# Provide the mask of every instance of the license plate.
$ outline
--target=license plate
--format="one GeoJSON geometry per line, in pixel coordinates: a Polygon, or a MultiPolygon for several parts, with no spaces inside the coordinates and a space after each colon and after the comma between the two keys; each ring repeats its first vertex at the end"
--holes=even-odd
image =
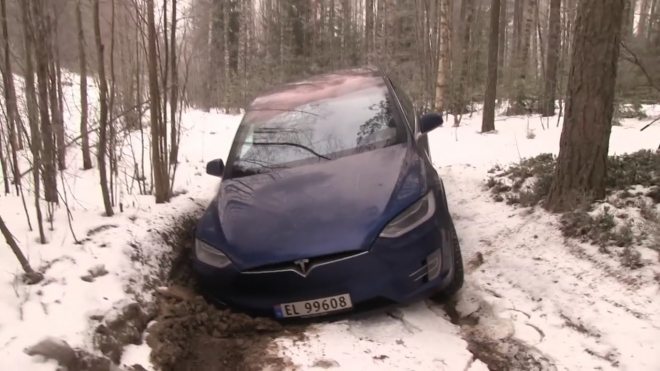
{"type": "Polygon", "coordinates": [[[275,314],[277,318],[299,317],[306,316],[315,316],[337,311],[346,310],[353,307],[350,296],[349,294],[335,296],[305,301],[281,304],[275,306],[275,314]]]}

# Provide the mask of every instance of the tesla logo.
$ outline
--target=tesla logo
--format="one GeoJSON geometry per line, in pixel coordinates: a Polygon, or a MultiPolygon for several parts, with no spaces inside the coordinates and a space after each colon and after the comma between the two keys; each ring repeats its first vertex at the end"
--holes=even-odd
{"type": "Polygon", "coordinates": [[[293,261],[295,262],[293,263],[299,267],[302,274],[305,275],[306,275],[307,271],[307,265],[309,262],[309,260],[307,259],[303,259],[299,260],[293,261]]]}

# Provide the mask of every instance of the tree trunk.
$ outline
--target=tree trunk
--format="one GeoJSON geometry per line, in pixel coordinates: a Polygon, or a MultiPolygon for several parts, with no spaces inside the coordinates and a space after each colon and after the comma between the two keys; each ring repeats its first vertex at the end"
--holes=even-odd
{"type": "Polygon", "coordinates": [[[554,116],[555,112],[555,105],[557,86],[557,73],[559,58],[560,39],[561,27],[561,0],[550,0],[549,32],[548,33],[547,60],[546,65],[547,69],[545,75],[544,91],[542,113],[544,117],[554,116]]]}
{"type": "Polygon", "coordinates": [[[28,284],[35,284],[39,282],[43,279],[43,275],[33,270],[29,262],[21,250],[17,243],[12,234],[6,225],[1,216],[0,219],[0,231],[5,239],[6,242],[12,250],[21,265],[21,266],[25,273],[25,279],[28,284]]]}
{"type": "Polygon", "coordinates": [[[163,166],[164,162],[162,156],[164,152],[162,137],[167,134],[163,132],[161,123],[159,119],[161,117],[159,104],[160,100],[158,73],[158,56],[156,48],[156,33],[154,9],[154,0],[147,0],[148,34],[148,58],[150,101],[150,113],[152,141],[151,139],[152,165],[155,178],[154,181],[156,203],[163,203],[169,201],[169,190],[167,168],[163,166]]]}
{"type": "Polygon", "coordinates": [[[33,18],[34,40],[34,47],[36,54],[36,68],[40,118],[41,128],[41,135],[43,143],[43,149],[42,154],[44,171],[43,176],[45,199],[47,202],[58,203],[57,182],[57,176],[55,162],[56,157],[52,124],[49,109],[49,93],[48,89],[49,81],[49,64],[50,60],[48,50],[49,44],[47,40],[48,32],[45,27],[45,15],[42,13],[45,9],[43,2],[38,0],[30,1],[33,18]]]}
{"type": "Polygon", "coordinates": [[[48,28],[51,35],[50,42],[48,46],[49,64],[49,75],[50,85],[48,90],[49,94],[51,115],[55,136],[55,150],[57,166],[60,171],[66,169],[65,154],[66,150],[64,136],[64,127],[63,116],[60,110],[58,95],[58,71],[55,59],[57,44],[56,46],[55,20],[49,15],[47,15],[48,28]]]}
{"type": "MultiPolygon", "coordinates": [[[[61,85],[60,49],[58,46],[58,33],[57,20],[54,15],[48,14],[49,33],[51,34],[49,48],[51,62],[50,65],[51,71],[50,75],[51,87],[50,94],[52,115],[55,132],[56,158],[59,171],[66,170],[66,155],[65,132],[63,110],[63,101],[61,85]]],[[[56,14],[56,9],[53,5],[53,14],[56,14]]]]}
{"type": "Polygon", "coordinates": [[[374,0],[366,0],[366,6],[365,35],[365,47],[367,55],[366,54],[367,63],[371,63],[372,59],[373,47],[374,18],[374,0]]]}
{"type": "MultiPolygon", "coordinates": [[[[465,18],[462,19],[462,32],[461,39],[462,47],[460,71],[457,89],[457,97],[454,112],[459,115],[464,112],[469,99],[468,100],[467,84],[470,55],[471,26],[473,17],[474,4],[474,0],[463,0],[461,12],[465,14],[465,18]]],[[[458,126],[459,122],[457,120],[454,126],[458,126]]]]}
{"type": "Polygon", "coordinates": [[[171,76],[172,80],[171,85],[170,106],[171,142],[170,159],[169,164],[176,165],[178,161],[178,138],[177,140],[178,126],[176,117],[177,111],[179,82],[178,81],[178,69],[176,47],[176,34],[177,24],[176,20],[177,12],[177,0],[172,0],[171,30],[170,43],[171,41],[170,52],[171,76]]]}
{"type": "Polygon", "coordinates": [[[450,71],[449,67],[450,59],[450,55],[451,37],[449,20],[451,19],[451,15],[449,12],[449,0],[440,0],[439,16],[440,14],[439,26],[440,40],[437,79],[436,83],[435,106],[435,110],[438,112],[443,112],[447,107],[447,92],[448,86],[447,82],[450,71]]]}
{"type": "Polygon", "coordinates": [[[519,57],[517,65],[517,76],[514,85],[515,95],[509,113],[511,115],[519,115],[529,113],[529,109],[527,101],[527,80],[529,68],[529,59],[531,50],[530,43],[533,30],[533,10],[536,4],[536,0],[523,0],[521,3],[521,24],[524,24],[524,28],[520,34],[520,40],[518,41],[519,51],[519,57]]]}
{"type": "Polygon", "coordinates": [[[508,20],[507,13],[508,4],[508,0],[501,0],[500,9],[500,16],[499,27],[500,31],[498,45],[499,49],[498,56],[498,69],[502,71],[506,61],[506,49],[508,20]]]}
{"type": "Polygon", "coordinates": [[[658,24],[658,17],[660,17],[659,10],[660,12],[660,2],[657,0],[653,0],[653,1],[649,9],[649,17],[647,29],[647,41],[652,42],[655,36],[660,30],[660,26],[655,24],[658,24]]]}
{"type": "Polygon", "coordinates": [[[84,31],[82,20],[82,14],[80,6],[80,0],[76,0],[76,19],[78,31],[78,46],[80,66],[80,79],[81,119],[80,126],[83,163],[83,169],[86,170],[92,169],[93,165],[92,165],[89,141],[88,124],[88,104],[87,81],[87,65],[85,48],[84,31]]]}
{"type": "Polygon", "coordinates": [[[578,13],[575,23],[566,113],[560,141],[560,148],[553,180],[545,206],[548,210],[556,212],[568,210],[575,206],[578,199],[585,196],[601,200],[606,196],[605,181],[607,170],[607,162],[620,43],[620,35],[623,16],[624,0],[581,0],[578,7],[578,13]]]}
{"type": "Polygon", "coordinates": [[[500,10],[500,0],[491,0],[490,18],[490,29],[488,53],[488,57],[487,78],[482,126],[481,133],[495,131],[495,104],[497,92],[498,58],[498,53],[500,10]]]}
{"type": "Polygon", "coordinates": [[[643,39],[646,35],[647,29],[648,16],[649,8],[649,0],[641,0],[639,21],[637,25],[637,36],[643,39]]]}
{"type": "Polygon", "coordinates": [[[97,159],[100,175],[100,183],[106,216],[113,216],[114,212],[112,206],[108,184],[108,179],[106,165],[108,114],[108,86],[105,72],[104,55],[104,46],[102,40],[100,26],[99,0],[93,0],[93,17],[95,40],[97,51],[97,57],[99,80],[99,134],[97,154],[97,159]]]}
{"type": "Polygon", "coordinates": [[[41,145],[42,141],[39,129],[38,103],[35,89],[33,55],[33,48],[32,21],[30,11],[32,0],[25,0],[20,2],[22,18],[24,43],[25,49],[25,91],[29,125],[30,129],[32,160],[32,167],[35,208],[41,245],[47,243],[43,226],[43,219],[40,202],[40,193],[41,145]]]}
{"type": "Polygon", "coordinates": [[[631,37],[634,33],[635,17],[636,14],[637,0],[628,0],[630,3],[630,10],[628,14],[627,13],[628,18],[627,23],[628,21],[627,28],[627,35],[631,37]]]}
{"type": "Polygon", "coordinates": [[[2,175],[4,186],[6,196],[11,193],[11,189],[9,177],[9,172],[7,166],[7,164],[4,153],[3,146],[4,139],[0,130],[0,166],[2,171],[2,175]]]}
{"type": "Polygon", "coordinates": [[[12,172],[17,194],[20,194],[21,176],[17,152],[23,148],[19,139],[21,137],[18,122],[19,118],[18,114],[16,94],[13,75],[13,71],[11,59],[10,46],[7,22],[6,0],[0,0],[0,6],[2,27],[3,43],[5,52],[4,55],[3,81],[7,124],[9,131],[9,140],[13,167],[12,172]]]}

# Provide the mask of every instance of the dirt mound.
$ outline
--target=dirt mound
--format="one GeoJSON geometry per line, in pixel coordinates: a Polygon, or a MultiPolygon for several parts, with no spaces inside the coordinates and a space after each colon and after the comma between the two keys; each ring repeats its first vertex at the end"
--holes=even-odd
{"type": "Polygon", "coordinates": [[[478,360],[485,364],[492,371],[556,371],[557,369],[552,359],[534,347],[526,344],[513,337],[513,332],[494,337],[488,332],[493,323],[488,319],[493,319],[492,308],[485,302],[479,298],[473,297],[465,300],[477,300],[478,305],[471,311],[466,311],[463,307],[463,312],[458,310],[458,297],[441,306],[447,314],[451,322],[461,328],[461,335],[468,344],[468,350],[473,354],[473,362],[478,360]]]}
{"type": "Polygon", "coordinates": [[[142,333],[146,328],[148,323],[153,317],[153,309],[141,306],[137,303],[132,303],[127,305],[118,313],[110,319],[106,320],[96,328],[94,339],[95,345],[102,353],[116,364],[119,364],[123,353],[124,346],[128,344],[140,345],[142,341],[141,337],[142,333]]]}
{"type": "Polygon", "coordinates": [[[241,313],[235,313],[230,310],[220,310],[208,303],[199,295],[190,300],[182,300],[176,297],[163,295],[159,300],[159,314],[154,323],[148,330],[147,343],[152,349],[151,360],[163,370],[192,371],[217,370],[220,364],[224,369],[261,370],[265,364],[272,366],[284,366],[284,362],[268,356],[267,351],[268,345],[273,338],[289,333],[278,323],[272,320],[263,318],[253,318],[241,313]]]}
{"type": "Polygon", "coordinates": [[[195,238],[188,228],[194,219],[188,216],[178,227],[166,234],[166,240],[172,247],[175,256],[171,264],[164,264],[170,270],[166,273],[168,288],[157,288],[158,296],[156,302],[157,313],[154,322],[147,330],[146,342],[152,348],[151,357],[152,362],[163,371],[174,370],[178,371],[253,370],[261,370],[267,366],[271,369],[285,369],[286,361],[269,354],[268,347],[273,339],[280,336],[291,336],[301,334],[305,329],[301,326],[283,326],[274,320],[263,318],[255,318],[227,309],[220,309],[209,303],[199,294],[192,272],[190,254],[195,238]]]}

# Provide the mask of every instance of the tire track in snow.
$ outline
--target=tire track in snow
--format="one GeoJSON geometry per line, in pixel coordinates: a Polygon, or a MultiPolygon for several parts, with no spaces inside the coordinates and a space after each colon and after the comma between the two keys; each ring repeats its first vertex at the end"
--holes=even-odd
{"type": "Polygon", "coordinates": [[[468,261],[481,257],[482,263],[466,278],[470,285],[463,291],[489,304],[498,318],[511,320],[515,329],[513,337],[526,345],[533,346],[550,356],[560,368],[575,369],[657,369],[660,365],[660,355],[657,351],[660,340],[660,303],[648,292],[634,291],[600,266],[571,253],[553,222],[553,217],[541,211],[530,214],[500,203],[494,203],[483,189],[483,175],[468,166],[455,165],[438,170],[447,187],[450,208],[468,261]],[[535,335],[525,329],[532,329],[535,335]],[[524,317],[515,314],[525,313],[524,317]]]}

